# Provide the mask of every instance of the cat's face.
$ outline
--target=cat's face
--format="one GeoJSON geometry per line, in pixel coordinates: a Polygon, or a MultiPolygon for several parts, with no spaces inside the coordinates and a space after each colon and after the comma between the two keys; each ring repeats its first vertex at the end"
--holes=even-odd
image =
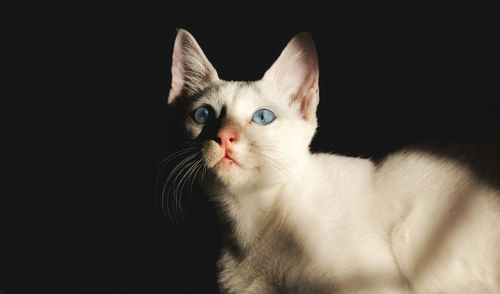
{"type": "Polygon", "coordinates": [[[172,87],[169,98],[169,104],[183,112],[183,125],[188,139],[197,146],[201,161],[208,170],[208,181],[218,189],[224,188],[236,190],[271,184],[277,181],[287,180],[288,172],[308,151],[308,147],[317,126],[315,113],[318,100],[318,77],[317,58],[313,43],[308,34],[299,34],[288,45],[273,66],[269,69],[261,80],[253,82],[230,82],[219,79],[215,70],[211,65],[192,36],[184,30],[180,30],[175,41],[172,71],[172,87]]]}

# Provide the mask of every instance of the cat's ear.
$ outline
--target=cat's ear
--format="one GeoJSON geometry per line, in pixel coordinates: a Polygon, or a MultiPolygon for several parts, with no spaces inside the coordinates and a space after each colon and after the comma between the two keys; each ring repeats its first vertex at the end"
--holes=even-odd
{"type": "Polygon", "coordinates": [[[305,119],[315,119],[317,105],[319,101],[319,90],[318,85],[319,73],[317,53],[314,42],[311,35],[306,32],[302,32],[292,38],[273,65],[269,68],[262,79],[267,83],[273,83],[284,97],[286,97],[291,105],[295,105],[299,108],[305,119]]]}
{"type": "Polygon", "coordinates": [[[192,35],[187,30],[179,29],[175,40],[172,61],[172,79],[171,88],[168,99],[169,104],[174,103],[180,96],[188,96],[206,88],[219,79],[216,71],[209,61],[192,35]]]}

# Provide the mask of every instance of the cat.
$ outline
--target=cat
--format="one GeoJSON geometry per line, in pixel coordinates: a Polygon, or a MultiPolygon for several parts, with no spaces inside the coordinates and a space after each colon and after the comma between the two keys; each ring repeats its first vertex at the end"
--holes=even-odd
{"type": "Polygon", "coordinates": [[[317,128],[316,110],[319,102],[319,73],[317,52],[311,34],[304,32],[294,36],[274,63],[257,82],[222,81],[193,36],[185,30],[179,28],[175,41],[172,60],[172,79],[168,103],[182,118],[181,123],[195,153],[183,160],[193,168],[186,168],[216,204],[220,219],[227,229],[220,259],[218,281],[221,293],[500,293],[500,193],[497,186],[484,182],[466,166],[455,160],[416,149],[399,151],[378,162],[368,159],[310,152],[309,146],[317,128]]]}

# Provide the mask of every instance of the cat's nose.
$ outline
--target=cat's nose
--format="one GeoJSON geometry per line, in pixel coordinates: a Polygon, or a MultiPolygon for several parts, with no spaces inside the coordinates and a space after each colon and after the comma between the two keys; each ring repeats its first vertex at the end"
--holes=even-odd
{"type": "Polygon", "coordinates": [[[222,147],[227,148],[231,146],[233,144],[237,142],[238,138],[238,137],[235,131],[229,128],[224,128],[220,130],[219,130],[217,134],[217,141],[221,146],[222,147]]]}

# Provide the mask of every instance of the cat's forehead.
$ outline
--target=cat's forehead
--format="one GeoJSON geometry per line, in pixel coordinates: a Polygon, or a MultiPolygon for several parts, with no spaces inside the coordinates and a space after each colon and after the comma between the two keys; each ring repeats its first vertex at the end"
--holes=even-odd
{"type": "Polygon", "coordinates": [[[262,91],[258,82],[225,81],[221,81],[219,84],[215,85],[210,89],[201,95],[193,105],[195,108],[202,105],[207,104],[211,105],[215,110],[221,109],[224,107],[229,109],[250,107],[251,105],[261,104],[266,101],[266,96],[262,94],[262,91]]]}

